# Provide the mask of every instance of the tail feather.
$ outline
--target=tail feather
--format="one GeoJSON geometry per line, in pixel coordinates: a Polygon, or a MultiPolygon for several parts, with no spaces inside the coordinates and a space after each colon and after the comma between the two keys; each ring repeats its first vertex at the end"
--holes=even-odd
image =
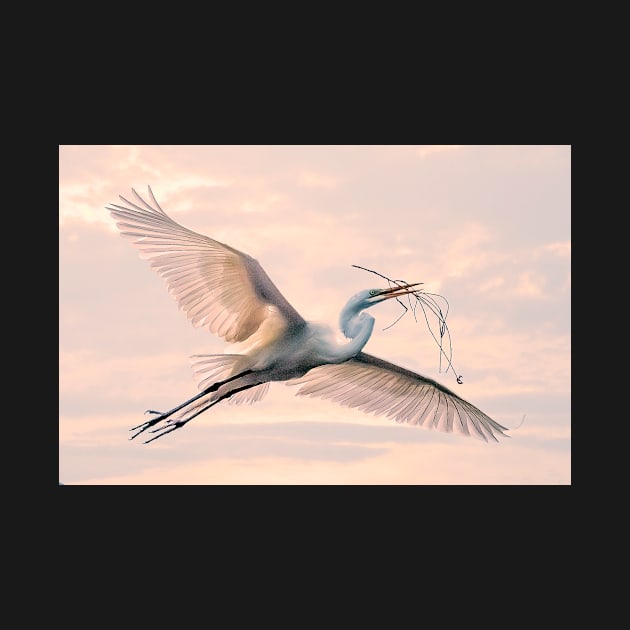
{"type": "Polygon", "coordinates": [[[212,355],[192,355],[190,359],[194,377],[200,390],[204,390],[215,382],[223,380],[239,372],[237,366],[242,360],[244,355],[234,354],[214,354],[212,355]]]}
{"type": "Polygon", "coordinates": [[[252,404],[261,400],[266,394],[269,388],[269,381],[261,384],[233,395],[227,400],[228,404],[235,405],[248,404],[252,404]]]}
{"type": "MultiPolygon", "coordinates": [[[[215,354],[211,355],[194,355],[190,357],[194,376],[200,390],[204,390],[214,384],[247,369],[247,357],[240,354],[215,354]]],[[[235,394],[226,401],[231,405],[252,404],[263,399],[269,389],[269,383],[267,382],[235,394]]]]}

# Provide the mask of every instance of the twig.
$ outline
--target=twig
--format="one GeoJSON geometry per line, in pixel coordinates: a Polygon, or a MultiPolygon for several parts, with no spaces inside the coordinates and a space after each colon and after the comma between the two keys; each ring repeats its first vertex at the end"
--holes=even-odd
{"type": "MultiPolygon", "coordinates": [[[[449,307],[449,303],[444,296],[426,292],[421,288],[409,292],[407,296],[409,308],[396,296],[396,300],[404,309],[403,313],[393,322],[382,330],[387,330],[396,324],[411,309],[414,319],[417,323],[416,310],[419,304],[422,309],[428,329],[440,350],[439,357],[439,371],[442,372],[442,355],[447,358],[448,365],[445,371],[452,370],[459,385],[463,382],[462,376],[457,374],[452,363],[452,346],[450,332],[446,323],[449,307]],[[432,329],[425,307],[436,317],[439,323],[439,330],[440,340],[438,340],[432,329]],[[448,356],[443,348],[443,338],[447,336],[449,347],[448,356]],[[436,298],[443,300],[446,305],[446,312],[444,313],[436,298]],[[411,300],[412,294],[416,299],[416,303],[412,305],[411,300]]],[[[388,281],[390,288],[394,285],[401,288],[411,286],[407,281],[392,279],[374,270],[353,264],[352,266],[374,274],[388,281]]]]}

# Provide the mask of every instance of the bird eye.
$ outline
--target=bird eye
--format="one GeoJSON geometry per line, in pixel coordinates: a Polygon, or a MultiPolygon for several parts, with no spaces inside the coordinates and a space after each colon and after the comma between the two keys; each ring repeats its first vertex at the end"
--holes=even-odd
{"type": "Polygon", "coordinates": [[[374,289],[369,291],[370,295],[373,296],[377,294],[377,290],[374,289]]]}

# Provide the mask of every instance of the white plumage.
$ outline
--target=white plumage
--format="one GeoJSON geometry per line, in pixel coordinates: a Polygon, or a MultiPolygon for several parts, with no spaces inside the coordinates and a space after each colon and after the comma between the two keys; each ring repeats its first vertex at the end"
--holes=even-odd
{"type": "Polygon", "coordinates": [[[296,394],[321,397],[347,406],[415,425],[494,441],[507,430],[477,408],[434,380],[362,352],[373,330],[374,319],[364,310],[385,300],[417,292],[416,284],[379,289],[367,289],[352,296],[341,312],[339,324],[346,341],[338,342],[334,329],[304,320],[278,290],[257,261],[250,256],[229,246],[185,228],[170,218],[159,205],[149,187],[152,206],[133,191],[137,204],[120,197],[124,205],[110,204],[108,208],[123,236],[130,239],[150,265],[165,281],[169,291],[194,326],[202,327],[232,343],[238,343],[236,354],[192,356],[193,373],[202,392],[167,412],[149,411],[154,417],[131,430],[137,430],[132,438],[149,429],[156,434],[148,443],[180,427],[222,400],[238,404],[256,402],[264,396],[271,381],[282,381],[299,387],[296,394]]]}

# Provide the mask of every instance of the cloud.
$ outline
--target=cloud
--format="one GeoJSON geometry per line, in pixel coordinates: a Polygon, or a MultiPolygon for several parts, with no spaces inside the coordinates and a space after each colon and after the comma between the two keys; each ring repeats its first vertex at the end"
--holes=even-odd
{"type": "Polygon", "coordinates": [[[287,203],[288,197],[285,195],[274,193],[270,193],[260,196],[258,196],[254,199],[250,199],[243,201],[240,205],[241,210],[247,214],[254,213],[267,213],[272,212],[283,204],[287,203]]]}
{"type": "Polygon", "coordinates": [[[91,223],[106,223],[113,232],[116,228],[110,220],[108,213],[97,211],[96,200],[102,197],[109,187],[109,182],[105,179],[97,177],[87,182],[81,183],[70,183],[59,187],[59,222],[62,227],[68,219],[80,218],[84,221],[91,223]]]}
{"type": "Polygon", "coordinates": [[[422,145],[416,150],[416,154],[422,158],[425,158],[435,154],[439,154],[448,152],[452,152],[460,150],[465,146],[463,145],[422,145]]]}
{"type": "MultiPolygon", "coordinates": [[[[176,454],[175,448],[146,452],[152,447],[144,447],[146,460],[135,472],[121,475],[105,461],[94,469],[101,475],[72,480],[64,475],[65,482],[97,484],[264,484],[325,484],[373,485],[379,484],[451,484],[454,477],[462,484],[570,484],[570,451],[565,450],[537,448],[531,439],[524,437],[521,445],[516,437],[498,444],[488,444],[461,439],[456,442],[403,444],[388,442],[374,442],[368,447],[347,446],[347,453],[363,451],[365,456],[340,458],[332,453],[343,446],[332,442],[309,443],[310,454],[319,453],[315,458],[307,456],[287,440],[279,442],[250,437],[250,447],[254,445],[260,454],[244,451],[238,457],[222,456],[184,461],[172,461],[167,451],[176,454]],[[535,448],[536,466],[531,467],[525,454],[535,448]],[[503,472],[497,477],[497,468],[503,472]]],[[[227,444],[215,436],[223,450],[227,444]]]]}
{"type": "Polygon", "coordinates": [[[174,483],[306,482],[345,483],[412,483],[529,480],[534,483],[571,479],[566,442],[570,427],[570,165],[567,148],[430,146],[424,147],[63,147],[60,151],[60,479],[65,482],[174,483]],[[169,408],[197,393],[188,362],[189,354],[219,352],[230,348],[203,330],[193,328],[168,294],[163,282],[116,231],[103,206],[134,188],[143,196],[149,183],[165,210],[188,228],[217,239],[257,258],[277,286],[304,317],[336,325],[342,304],[356,291],[381,284],[372,274],[350,267],[356,263],[392,276],[420,282],[449,298],[454,365],[465,377],[460,387],[451,373],[439,373],[438,349],[422,320],[416,323],[410,313],[388,331],[382,331],[402,313],[394,300],[370,310],[377,326],[365,350],[437,380],[512,427],[527,413],[518,449],[516,437],[510,441],[510,457],[496,456],[492,450],[472,450],[451,436],[419,430],[414,435],[391,423],[324,401],[296,398],[291,390],[275,383],[264,401],[252,407],[218,406],[195,423],[144,450],[128,440],[128,428],[140,422],[145,408],[169,408]],[[351,427],[347,433],[321,424],[351,427]],[[554,448],[561,454],[555,463],[549,454],[554,448]],[[436,461],[432,447],[443,447],[436,461]]]}
{"type": "Polygon", "coordinates": [[[513,293],[518,296],[533,298],[539,298],[543,297],[543,292],[539,281],[535,281],[532,277],[530,273],[525,272],[518,275],[517,283],[516,283],[513,289],[513,293]]]}
{"type": "MultiPolygon", "coordinates": [[[[458,226],[457,234],[451,234],[441,239],[447,245],[437,253],[438,259],[436,267],[440,272],[443,278],[464,276],[478,273],[482,269],[495,264],[497,260],[496,243],[496,236],[488,225],[475,221],[467,221],[458,226]]],[[[438,284],[435,289],[440,289],[438,284]]]]}
{"type": "Polygon", "coordinates": [[[326,174],[309,171],[301,171],[298,175],[297,182],[299,186],[310,188],[323,188],[330,189],[338,187],[339,182],[338,178],[326,174]]]}
{"type": "Polygon", "coordinates": [[[560,257],[567,257],[571,255],[571,241],[565,241],[563,242],[558,242],[546,244],[544,247],[545,250],[550,252],[560,257]]]}
{"type": "Polygon", "coordinates": [[[115,168],[122,172],[127,173],[135,171],[147,176],[150,179],[159,179],[163,177],[163,170],[155,165],[155,162],[146,159],[145,153],[140,146],[121,146],[119,147],[113,146],[112,149],[117,149],[122,153],[115,162],[115,168]]]}

